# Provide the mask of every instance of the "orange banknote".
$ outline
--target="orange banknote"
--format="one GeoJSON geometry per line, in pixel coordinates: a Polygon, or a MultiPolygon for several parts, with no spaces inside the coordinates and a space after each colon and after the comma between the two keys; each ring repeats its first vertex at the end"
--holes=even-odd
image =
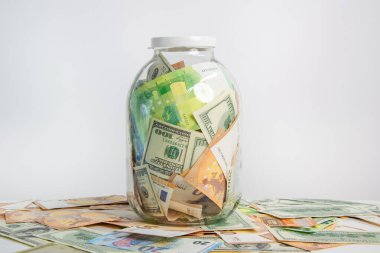
{"type": "Polygon", "coordinates": [[[223,172],[214,156],[208,147],[194,165],[187,173],[185,177],[185,181],[192,185],[204,194],[220,208],[222,208],[226,190],[226,180],[223,172]]]}
{"type": "Polygon", "coordinates": [[[116,221],[120,219],[119,217],[105,212],[100,212],[82,209],[64,209],[60,210],[44,211],[39,210],[27,211],[22,211],[6,212],[6,223],[29,222],[36,222],[58,230],[62,230],[72,228],[85,226],[105,222],[112,221],[116,221]]]}

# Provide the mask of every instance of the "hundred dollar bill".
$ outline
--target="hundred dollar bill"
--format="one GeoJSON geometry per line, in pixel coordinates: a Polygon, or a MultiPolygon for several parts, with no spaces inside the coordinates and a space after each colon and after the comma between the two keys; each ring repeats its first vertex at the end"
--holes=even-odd
{"type": "Polygon", "coordinates": [[[236,161],[237,161],[236,157],[239,146],[239,125],[238,120],[239,118],[238,115],[228,130],[224,131],[219,135],[219,130],[217,133],[210,148],[215,158],[218,162],[226,178],[232,172],[230,172],[236,165],[236,161]]]}
{"type": "Polygon", "coordinates": [[[54,200],[42,200],[34,201],[34,203],[44,210],[51,209],[70,208],[86,206],[90,206],[110,204],[114,204],[127,203],[127,198],[126,196],[118,195],[112,195],[110,196],[93,197],[79,198],[68,199],[54,200]]]}
{"type": "Polygon", "coordinates": [[[281,199],[279,200],[283,202],[286,201],[291,202],[294,204],[298,202],[301,205],[305,205],[303,204],[310,205],[312,204],[317,205],[329,205],[342,206],[346,206],[373,207],[377,205],[359,202],[347,201],[343,200],[325,199],[304,199],[300,198],[302,199],[281,199]]]}
{"type": "Polygon", "coordinates": [[[171,66],[171,65],[166,58],[162,53],[159,53],[156,61],[149,67],[147,75],[147,81],[149,81],[153,80],[157,77],[175,70],[175,68],[171,66]]]}
{"type": "Polygon", "coordinates": [[[303,242],[282,242],[285,244],[298,248],[309,251],[314,251],[322,249],[332,248],[342,246],[347,244],[337,243],[321,243],[303,242]]]}
{"type": "Polygon", "coordinates": [[[209,143],[210,143],[216,134],[218,129],[227,130],[238,114],[236,100],[234,91],[225,91],[211,102],[207,104],[200,109],[194,112],[193,114],[202,132],[209,143]]]}
{"type": "Polygon", "coordinates": [[[273,242],[273,241],[260,236],[258,232],[252,231],[247,231],[243,230],[241,231],[215,231],[226,243],[233,244],[243,244],[264,243],[268,243],[273,242]]]}
{"type": "Polygon", "coordinates": [[[118,231],[113,233],[99,237],[89,241],[89,243],[111,247],[121,249],[138,252],[147,252],[145,251],[154,252],[177,253],[179,252],[184,253],[206,253],[216,248],[221,245],[221,242],[212,241],[203,239],[181,238],[169,238],[155,237],[136,234],[130,234],[122,231],[118,231]]]}
{"type": "Polygon", "coordinates": [[[208,231],[233,230],[244,230],[255,229],[258,227],[255,223],[255,222],[250,219],[242,214],[237,210],[235,210],[229,217],[219,222],[211,224],[206,224],[202,226],[201,226],[203,230],[208,231]]]}
{"type": "Polygon", "coordinates": [[[36,235],[53,231],[55,231],[43,225],[36,223],[23,223],[11,224],[7,224],[3,221],[0,221],[0,236],[4,236],[23,243],[32,246],[38,246],[43,245],[48,243],[48,242],[39,238],[35,237],[36,235]]]}
{"type": "Polygon", "coordinates": [[[87,251],[84,251],[70,247],[60,244],[53,243],[49,243],[49,244],[44,245],[21,251],[17,252],[18,253],[84,253],[87,251]]]}
{"type": "Polygon", "coordinates": [[[310,206],[290,207],[286,207],[270,209],[261,209],[260,212],[264,213],[280,218],[292,218],[313,217],[331,217],[338,216],[336,217],[345,216],[371,215],[373,213],[365,209],[359,207],[345,206],[331,206],[325,205],[327,206],[310,206]]]}
{"type": "Polygon", "coordinates": [[[141,222],[141,225],[133,224],[136,226],[132,227],[123,229],[121,230],[128,233],[134,233],[148,235],[153,236],[166,237],[168,238],[181,236],[197,232],[201,230],[199,227],[194,227],[188,226],[190,227],[169,226],[159,225],[149,224],[145,224],[141,222]]]}
{"type": "Polygon", "coordinates": [[[154,216],[163,216],[166,214],[163,210],[159,199],[154,188],[152,179],[151,178],[148,165],[143,165],[134,168],[136,183],[138,192],[142,202],[144,210],[148,213],[154,216]]]}
{"type": "Polygon", "coordinates": [[[195,137],[190,139],[189,147],[188,151],[188,155],[186,156],[185,163],[188,168],[192,167],[198,160],[199,158],[207,147],[208,145],[207,141],[203,134],[197,134],[194,136],[195,137]]]}
{"type": "Polygon", "coordinates": [[[221,246],[214,251],[217,252],[283,252],[281,253],[288,252],[305,252],[307,251],[301,249],[292,247],[285,244],[279,243],[268,243],[246,244],[228,244],[226,243],[221,246]]]}
{"type": "Polygon", "coordinates": [[[201,133],[170,124],[153,118],[148,132],[146,149],[143,160],[144,164],[148,164],[150,169],[158,172],[162,174],[161,177],[168,179],[172,173],[182,174],[183,170],[189,168],[191,160],[186,160],[186,156],[192,156],[195,149],[190,145],[196,145],[192,139],[197,138],[204,138],[201,133]]]}
{"type": "Polygon", "coordinates": [[[380,244],[380,232],[354,232],[332,231],[323,231],[312,233],[308,233],[291,231],[281,228],[269,228],[270,232],[272,233],[274,237],[280,241],[290,241],[307,242],[330,243],[349,243],[372,244],[380,244]]]}
{"type": "Polygon", "coordinates": [[[96,253],[114,253],[125,252],[125,250],[118,249],[95,245],[88,244],[87,240],[88,241],[98,237],[103,234],[99,232],[94,230],[89,229],[77,228],[78,229],[73,229],[62,231],[47,233],[38,235],[38,237],[47,240],[55,242],[61,244],[73,247],[87,252],[96,253]]]}

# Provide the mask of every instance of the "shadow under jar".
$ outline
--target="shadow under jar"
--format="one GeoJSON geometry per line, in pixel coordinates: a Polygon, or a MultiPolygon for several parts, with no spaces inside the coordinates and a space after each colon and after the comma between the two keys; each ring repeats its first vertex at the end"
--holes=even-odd
{"type": "Polygon", "coordinates": [[[140,70],[130,90],[127,105],[129,140],[128,193],[130,204],[136,213],[149,222],[161,224],[184,225],[211,224],[228,217],[238,205],[242,194],[237,189],[237,172],[240,167],[239,130],[239,97],[232,78],[224,66],[214,58],[215,39],[210,37],[193,37],[162,37],[152,38],[151,45],[154,52],[153,58],[140,70]]]}

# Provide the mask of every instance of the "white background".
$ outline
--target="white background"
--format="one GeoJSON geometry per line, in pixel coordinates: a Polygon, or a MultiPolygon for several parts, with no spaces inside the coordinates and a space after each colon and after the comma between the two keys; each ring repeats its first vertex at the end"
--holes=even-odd
{"type": "Polygon", "coordinates": [[[126,193],[126,123],[125,108],[127,91],[137,71],[151,56],[152,52],[148,49],[150,37],[172,35],[211,35],[217,38],[216,56],[233,73],[242,93],[243,109],[243,169],[239,172],[243,191],[247,199],[270,197],[312,197],[354,199],[379,199],[380,159],[380,1],[245,1],[241,0],[227,1],[101,1],[95,0],[49,1],[0,1],[0,199],[56,198],[126,193]]]}

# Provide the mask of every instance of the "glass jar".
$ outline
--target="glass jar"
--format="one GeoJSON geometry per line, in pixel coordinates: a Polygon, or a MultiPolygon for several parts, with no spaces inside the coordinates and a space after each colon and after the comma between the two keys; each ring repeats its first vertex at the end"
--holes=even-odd
{"type": "Polygon", "coordinates": [[[215,39],[210,37],[159,37],[151,39],[151,46],[154,51],[153,57],[139,72],[130,90],[128,99],[129,141],[130,147],[128,177],[128,196],[130,204],[137,214],[149,222],[180,225],[189,224],[210,224],[225,218],[232,213],[237,206],[241,197],[236,181],[237,171],[240,167],[239,136],[239,96],[231,77],[225,67],[214,59],[215,39]]]}

